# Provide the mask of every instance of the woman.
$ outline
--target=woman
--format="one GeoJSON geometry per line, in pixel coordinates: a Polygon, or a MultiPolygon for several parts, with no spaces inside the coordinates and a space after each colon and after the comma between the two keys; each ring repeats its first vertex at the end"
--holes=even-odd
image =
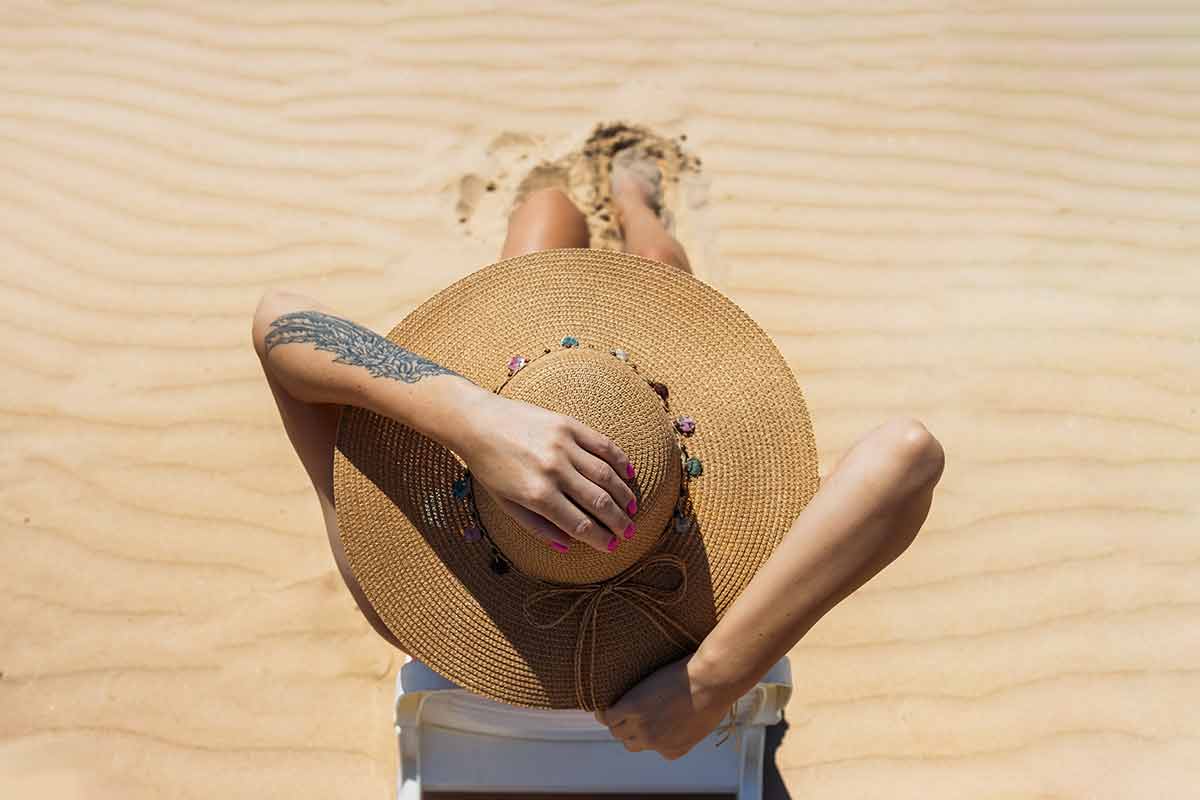
{"type": "MultiPolygon", "coordinates": [[[[341,407],[353,405],[401,422],[461,457],[472,477],[518,525],[563,555],[580,546],[611,554],[636,537],[637,497],[632,487],[638,468],[610,438],[569,417],[490,391],[331,312],[310,298],[273,290],[264,296],[254,316],[253,340],[289,436],[317,491],[337,564],[359,606],[377,632],[398,648],[404,649],[365,596],[339,540],[332,461],[341,407]]],[[[734,602],[691,653],[652,672],[595,716],[631,751],[654,750],[669,760],[683,755],[716,727],[734,700],[752,687],[824,614],[906,550],[926,518],[944,464],[940,443],[916,420],[894,419],[866,434],[844,456],[734,602]]],[[[660,175],[652,162],[626,157],[613,162],[612,192],[627,251],[690,273],[685,251],[662,224],[658,210],[660,175]]],[[[586,248],[590,242],[585,218],[561,191],[546,189],[529,195],[511,216],[501,259],[558,248],[586,248]]]]}

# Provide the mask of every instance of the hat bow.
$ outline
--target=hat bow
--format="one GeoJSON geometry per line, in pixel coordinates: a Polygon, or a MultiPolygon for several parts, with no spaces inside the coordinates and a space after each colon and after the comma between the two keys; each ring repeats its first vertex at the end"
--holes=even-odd
{"type": "Polygon", "coordinates": [[[527,621],[534,627],[545,630],[558,626],[582,606],[574,657],[576,694],[579,707],[588,710],[597,710],[594,676],[599,609],[607,597],[620,599],[638,611],[673,644],[680,647],[697,646],[700,642],[662,609],[679,602],[686,593],[686,566],[680,558],[674,555],[662,553],[644,559],[627,571],[609,581],[577,585],[556,585],[531,593],[524,601],[523,608],[527,621]],[[662,568],[676,573],[678,580],[674,588],[666,589],[638,580],[645,571],[653,568],[662,568]],[[564,597],[574,597],[565,609],[556,615],[547,605],[547,601],[564,597]],[[585,697],[585,651],[588,666],[585,697]]]}

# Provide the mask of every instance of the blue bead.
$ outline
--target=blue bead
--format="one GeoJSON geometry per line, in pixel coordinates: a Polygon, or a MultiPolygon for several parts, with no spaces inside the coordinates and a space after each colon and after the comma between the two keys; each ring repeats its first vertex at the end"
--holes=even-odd
{"type": "Polygon", "coordinates": [[[560,342],[562,346],[570,348],[577,347],[579,343],[578,339],[574,336],[569,335],[562,338],[560,342]]]}
{"type": "Polygon", "coordinates": [[[698,458],[692,457],[685,462],[685,469],[688,475],[692,477],[697,477],[701,475],[703,471],[703,467],[701,462],[698,458]]]}
{"type": "Polygon", "coordinates": [[[452,494],[455,499],[463,499],[469,494],[469,485],[466,478],[461,478],[453,482],[452,489],[452,494]]]}

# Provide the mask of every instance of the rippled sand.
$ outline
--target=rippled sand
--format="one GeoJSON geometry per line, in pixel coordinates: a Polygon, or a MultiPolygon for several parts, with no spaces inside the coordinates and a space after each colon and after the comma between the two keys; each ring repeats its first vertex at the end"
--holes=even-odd
{"type": "MultiPolygon", "coordinates": [[[[668,187],[679,230],[700,275],[737,299],[776,339],[805,385],[826,470],[861,433],[894,414],[918,415],[944,441],[950,462],[928,527],[903,559],[829,617],[793,652],[796,692],[775,761],[791,798],[1186,797],[1200,780],[1200,500],[1200,160],[1200,15],[1191,4],[1108,3],[1084,15],[1013,2],[970,13],[929,6],[771,3],[521,4],[523,11],[378,4],[15,4],[0,10],[0,746],[2,797],[388,797],[396,775],[389,703],[398,656],[372,634],[337,579],[308,482],[284,435],[249,341],[249,316],[264,286],[290,286],[384,331],[430,293],[496,256],[512,198],[532,181],[565,181],[581,204],[597,201],[585,161],[570,159],[597,124],[624,120],[648,126],[694,159],[668,187]]],[[[611,243],[602,198],[588,208],[599,244],[611,243]]]]}

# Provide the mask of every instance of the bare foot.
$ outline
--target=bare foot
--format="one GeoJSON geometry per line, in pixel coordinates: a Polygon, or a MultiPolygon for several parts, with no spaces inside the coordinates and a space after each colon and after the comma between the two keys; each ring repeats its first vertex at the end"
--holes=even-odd
{"type": "Polygon", "coordinates": [[[610,181],[614,206],[620,215],[631,204],[648,208],[662,219],[664,226],[669,226],[669,215],[663,207],[662,173],[654,158],[635,145],[621,150],[612,159],[610,181]]]}

